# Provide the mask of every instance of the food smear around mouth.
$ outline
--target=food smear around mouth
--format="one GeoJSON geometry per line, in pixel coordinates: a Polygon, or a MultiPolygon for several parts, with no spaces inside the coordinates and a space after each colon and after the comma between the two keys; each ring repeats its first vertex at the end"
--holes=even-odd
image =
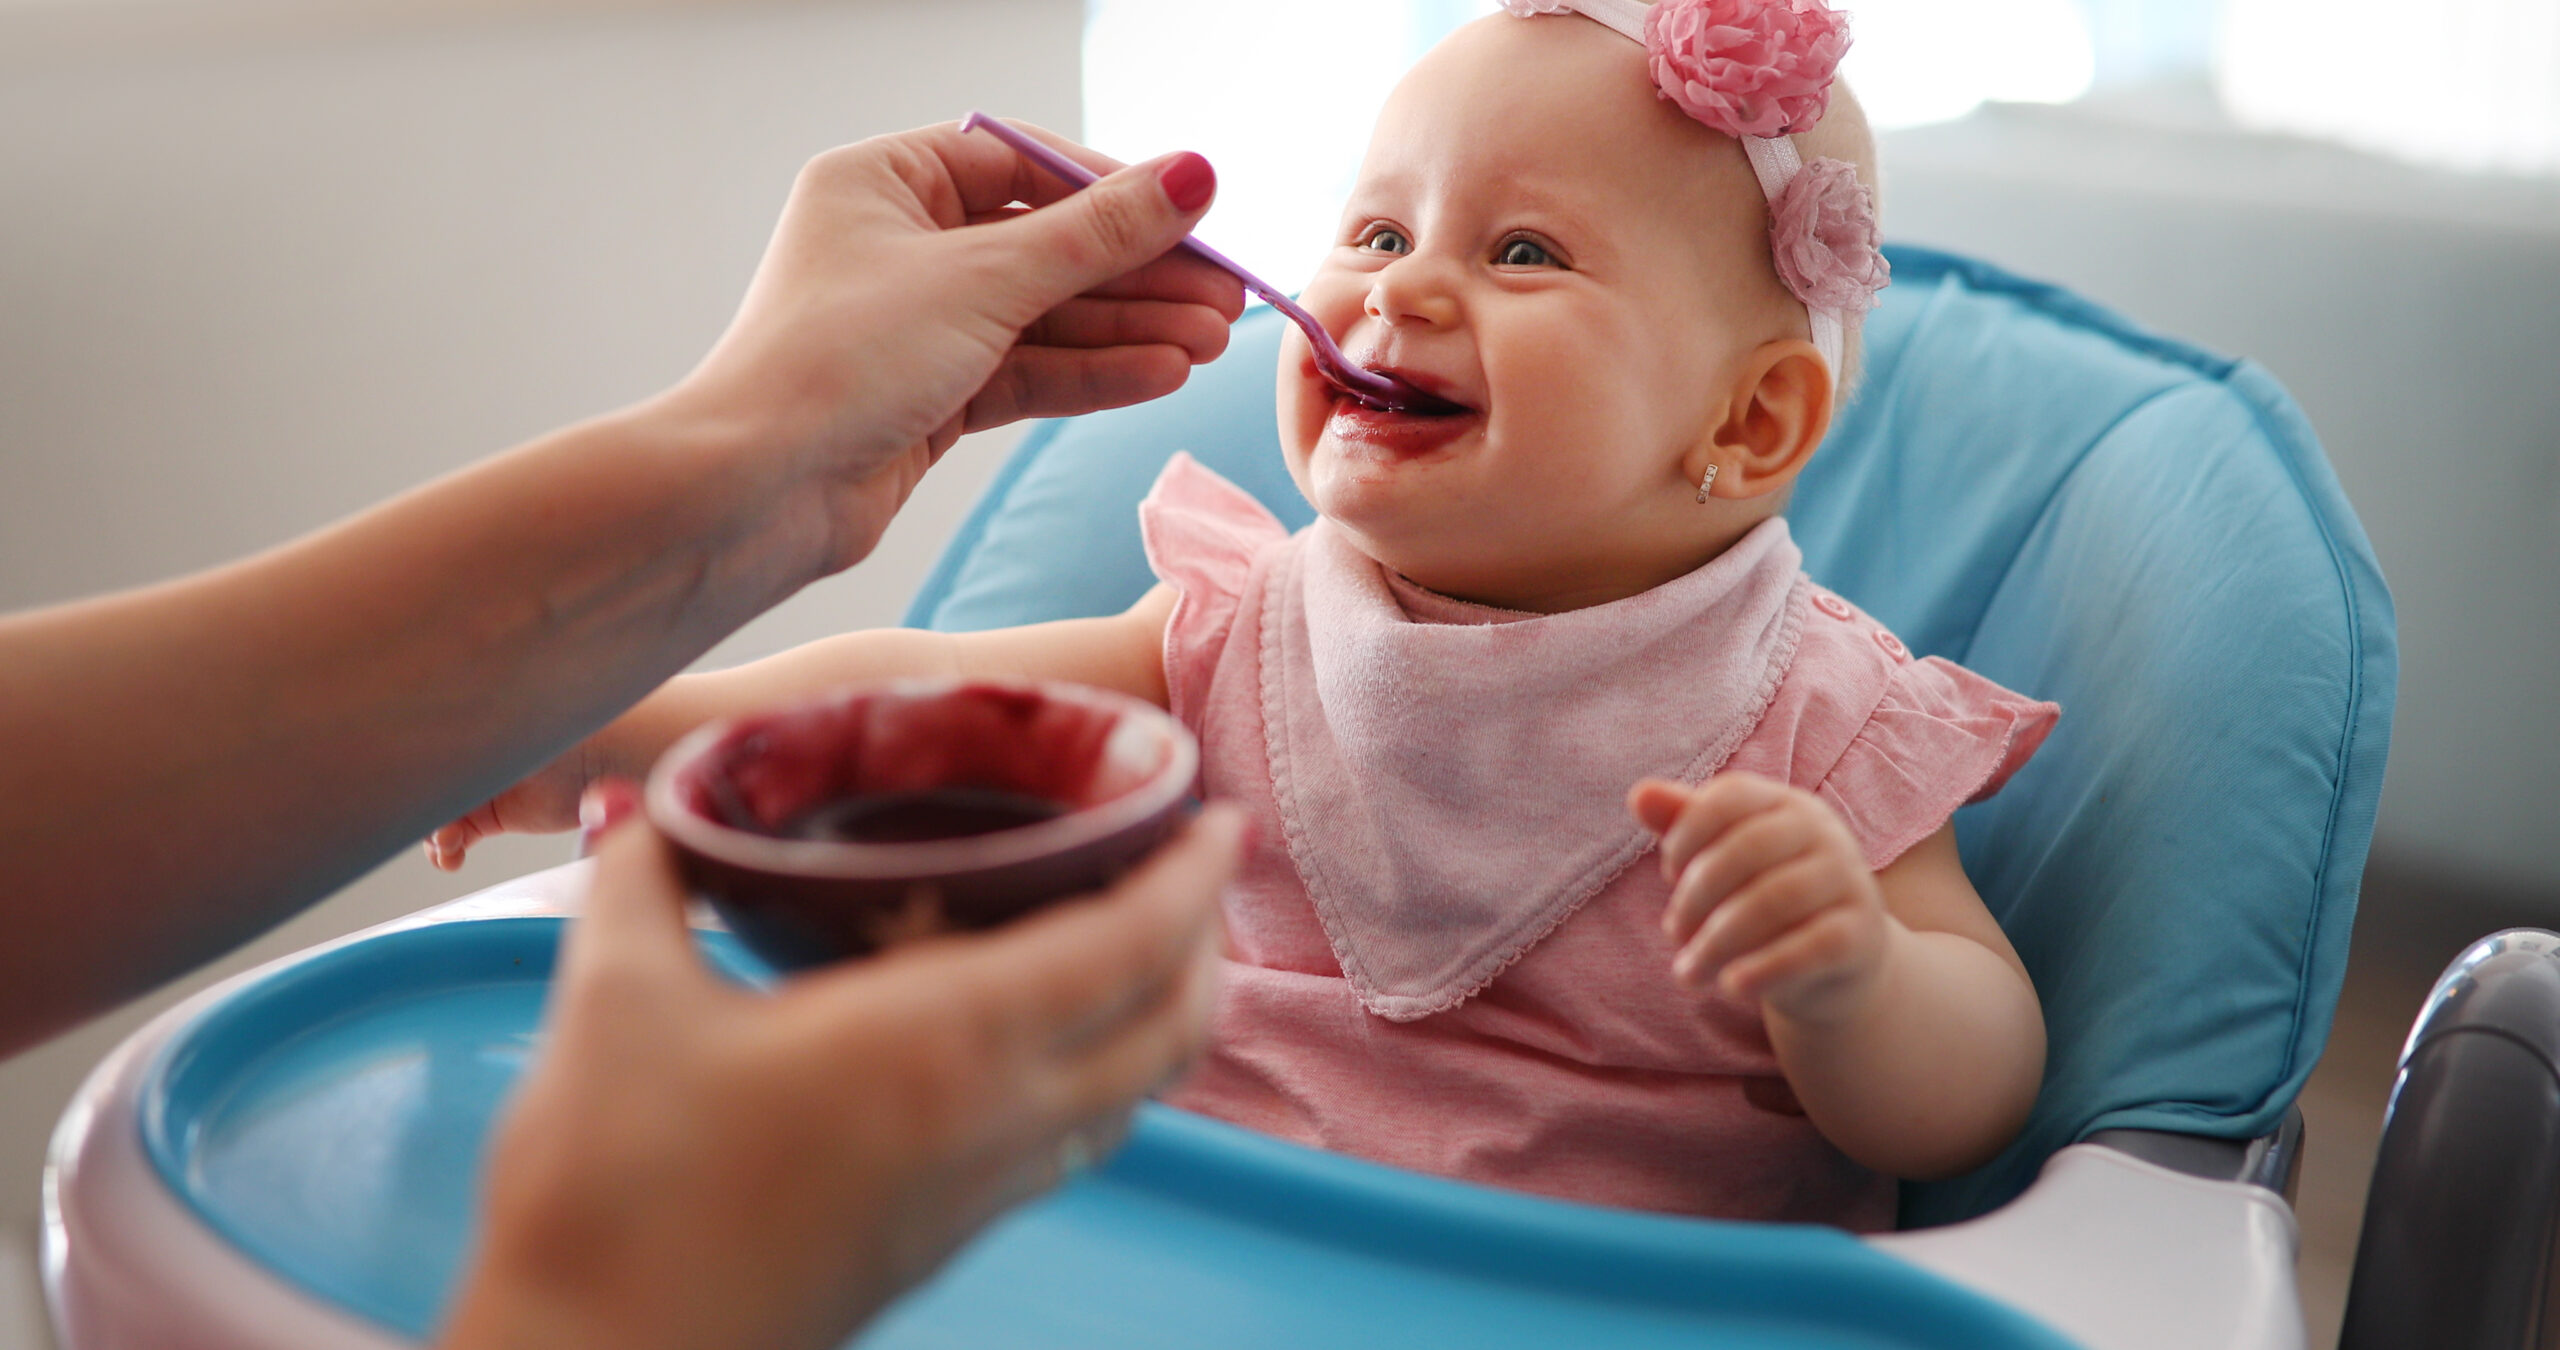
{"type": "Polygon", "coordinates": [[[1383,454],[1398,459],[1414,457],[1439,450],[1462,438],[1478,425],[1479,418],[1471,410],[1460,408],[1453,414],[1431,414],[1386,410],[1346,395],[1336,401],[1324,427],[1326,436],[1347,450],[1365,454],[1383,454]]]}
{"type": "Polygon", "coordinates": [[[944,787],[922,790],[869,793],[827,801],[787,819],[773,834],[789,839],[862,844],[916,843],[973,837],[1044,822],[1065,814],[1069,808],[1061,803],[1029,795],[988,788],[944,787]]]}
{"type": "Polygon", "coordinates": [[[1363,389],[1338,381],[1331,381],[1352,401],[1372,410],[1430,417],[1446,417],[1470,411],[1463,406],[1430,394],[1394,375],[1376,371],[1362,372],[1387,384],[1385,389],[1363,389]]]}

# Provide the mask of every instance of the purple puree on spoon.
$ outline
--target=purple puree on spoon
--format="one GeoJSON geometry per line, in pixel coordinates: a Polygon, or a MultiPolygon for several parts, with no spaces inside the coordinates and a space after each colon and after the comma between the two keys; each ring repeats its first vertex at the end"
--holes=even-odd
{"type": "MultiPolygon", "coordinates": [[[[1322,325],[1286,295],[1194,236],[1187,236],[1179,247],[1235,276],[1250,292],[1267,302],[1302,329],[1311,344],[1318,368],[1325,378],[1360,404],[1385,411],[1445,416],[1465,411],[1462,406],[1436,397],[1391,374],[1360,368],[1349,361],[1322,325]]],[[[1032,137],[989,115],[973,111],[963,120],[962,131],[985,130],[1054,175],[1080,187],[1094,182],[1100,176],[1032,137]]]]}

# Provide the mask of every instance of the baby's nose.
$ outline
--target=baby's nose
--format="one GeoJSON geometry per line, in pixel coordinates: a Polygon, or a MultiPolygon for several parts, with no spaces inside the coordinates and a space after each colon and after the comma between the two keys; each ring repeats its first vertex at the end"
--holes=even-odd
{"type": "Polygon", "coordinates": [[[1457,302],[1432,260],[1409,257],[1391,263],[1374,274],[1363,305],[1367,317],[1391,324],[1416,323],[1434,326],[1450,326],[1457,317],[1457,302]]]}

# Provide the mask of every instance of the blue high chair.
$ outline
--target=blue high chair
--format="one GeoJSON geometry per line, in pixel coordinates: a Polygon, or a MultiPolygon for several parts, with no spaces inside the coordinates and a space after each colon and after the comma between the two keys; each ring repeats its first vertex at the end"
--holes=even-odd
{"type": "MultiPolygon", "coordinates": [[[[1150,1105],[1113,1161],[998,1225],[866,1334],[862,1346],[1292,1346],[1314,1342],[1497,1346],[2301,1346],[2289,1188],[2300,1136],[2292,1105],[2327,1037],[2387,749],[2396,667],[2392,610],[2368,544],[2298,410],[2266,372],[2150,335],[2069,295],[1948,254],[1893,249],[1895,282],[1867,329],[1866,380],[1796,491],[1790,515],[1809,570],[1905,639],[2065,708],[2052,739],[2001,794],[1956,816],[1965,865],[2027,964],[2044,1001],[2052,1053],[2037,1109],[2019,1140],[1979,1172],[1903,1189],[1903,1231],[1862,1239],[1829,1229],[1700,1221],[1567,1204],[1384,1169],[1150,1105]]],[[[67,1347],[103,1350],[183,1327],[185,1344],[392,1346],[431,1331],[467,1237],[481,1135],[529,1044],[562,908],[584,876],[578,865],[528,878],[249,974],[161,1018],[103,1064],[60,1130],[49,1187],[48,1275],[67,1347]]],[[[1133,508],[1169,454],[1185,449],[1299,525],[1310,517],[1280,464],[1270,402],[1280,324],[1265,310],[1239,324],[1230,353],[1172,399],[1034,429],[915,597],[911,623],[953,631],[1121,610],[1149,585],[1133,508]]],[[[723,935],[704,935],[715,961],[746,969],[723,935]]]]}

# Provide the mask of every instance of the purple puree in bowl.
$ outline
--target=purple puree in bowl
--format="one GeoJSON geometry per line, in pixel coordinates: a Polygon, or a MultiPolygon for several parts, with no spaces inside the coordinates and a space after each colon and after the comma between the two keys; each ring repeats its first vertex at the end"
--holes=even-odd
{"type": "Polygon", "coordinates": [[[1196,749],[1188,733],[1162,710],[1122,695],[1071,685],[980,681],[901,681],[855,689],[702,730],[670,751],[650,778],[649,814],[674,844],[689,883],[752,948],[786,970],[856,956],[934,932],[992,927],[1060,898],[1104,888],[1179,827],[1197,772],[1196,749]]]}
{"type": "Polygon", "coordinates": [[[1054,801],[996,789],[957,787],[865,794],[819,804],[790,818],[776,833],[787,838],[854,843],[903,843],[964,838],[1037,823],[1062,815],[1067,808],[1054,801]]]}

